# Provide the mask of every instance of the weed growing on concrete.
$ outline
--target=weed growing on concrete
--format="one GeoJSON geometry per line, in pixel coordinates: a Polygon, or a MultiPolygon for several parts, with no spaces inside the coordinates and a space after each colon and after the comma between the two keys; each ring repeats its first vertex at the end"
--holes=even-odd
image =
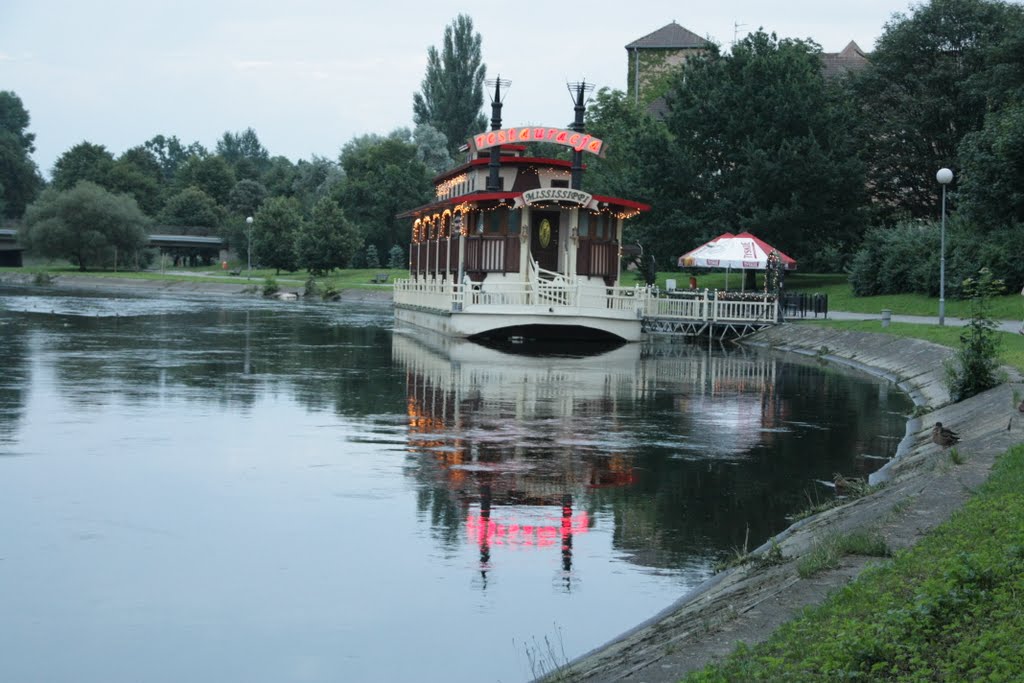
{"type": "Polygon", "coordinates": [[[806,579],[823,571],[840,567],[840,552],[836,537],[832,535],[827,535],[814,543],[808,553],[800,559],[796,566],[799,577],[806,579]]]}
{"type": "Polygon", "coordinates": [[[798,562],[797,569],[800,578],[808,578],[826,570],[839,568],[842,555],[857,555],[873,557],[888,557],[891,553],[883,537],[876,531],[856,531],[845,535],[828,535],[814,543],[809,553],[798,562]]]}
{"type": "Polygon", "coordinates": [[[823,500],[819,498],[817,490],[813,492],[805,490],[805,495],[808,503],[806,507],[793,513],[788,516],[789,521],[794,522],[804,519],[829,509],[835,506],[836,502],[834,498],[823,500]]]}
{"type": "Polygon", "coordinates": [[[887,557],[891,555],[891,551],[881,534],[875,531],[857,531],[841,536],[837,540],[837,548],[839,553],[875,557],[887,557]]]}
{"type": "Polygon", "coordinates": [[[549,636],[545,635],[542,642],[538,641],[535,637],[523,646],[528,661],[532,676],[534,680],[542,680],[546,683],[566,683],[571,680],[567,671],[568,659],[565,652],[561,628],[555,623],[555,643],[549,636]]]}
{"type": "Polygon", "coordinates": [[[773,536],[770,540],[770,548],[763,554],[754,560],[755,565],[758,569],[779,565],[787,561],[782,552],[781,547],[778,543],[776,537],[773,536]]]}
{"type": "Polygon", "coordinates": [[[718,573],[735,567],[742,566],[751,562],[752,558],[749,552],[749,540],[750,530],[749,525],[747,525],[743,544],[742,548],[734,548],[732,557],[716,563],[713,569],[714,573],[718,573]]]}

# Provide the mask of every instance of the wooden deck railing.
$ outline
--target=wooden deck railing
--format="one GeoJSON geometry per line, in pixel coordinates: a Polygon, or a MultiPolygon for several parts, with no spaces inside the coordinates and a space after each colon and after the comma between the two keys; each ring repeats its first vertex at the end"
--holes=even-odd
{"type": "Polygon", "coordinates": [[[727,323],[741,323],[774,322],[778,320],[778,306],[774,297],[766,295],[762,297],[754,298],[735,299],[730,293],[706,290],[698,294],[681,294],[673,296],[660,296],[647,299],[644,315],[651,318],[727,323]]]}

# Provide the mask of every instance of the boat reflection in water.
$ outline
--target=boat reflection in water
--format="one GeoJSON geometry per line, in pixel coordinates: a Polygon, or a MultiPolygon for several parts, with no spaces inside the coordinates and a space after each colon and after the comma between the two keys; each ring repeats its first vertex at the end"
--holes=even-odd
{"type": "Polygon", "coordinates": [[[442,507],[456,509],[467,540],[479,547],[479,569],[483,588],[496,550],[559,551],[562,581],[565,589],[571,591],[573,536],[589,533],[594,521],[584,504],[587,491],[602,487],[623,486],[633,482],[633,458],[618,444],[580,439],[580,425],[612,416],[621,391],[627,392],[630,402],[640,357],[639,345],[618,343],[569,345],[504,342],[485,345],[441,336],[426,336],[418,329],[414,336],[396,333],[393,343],[393,358],[406,369],[410,449],[417,457],[430,456],[431,468],[422,460],[418,475],[431,480],[442,507]]]}
{"type": "Polygon", "coordinates": [[[737,348],[711,350],[687,344],[628,344],[610,348],[574,347],[537,347],[513,344],[493,349],[469,341],[395,332],[392,358],[406,373],[409,451],[415,464],[408,471],[419,480],[420,512],[430,517],[433,534],[453,548],[468,541],[478,546],[481,585],[501,553],[525,550],[561,552],[561,588],[572,590],[574,541],[599,529],[611,536],[611,556],[648,569],[705,577],[717,561],[743,546],[754,547],[787,526],[786,515],[807,506],[808,490],[837,471],[855,476],[864,462],[856,454],[879,452],[878,465],[894,452],[904,419],[896,414],[880,433],[878,421],[864,416],[886,412],[888,394],[875,382],[824,372],[812,362],[782,360],[769,352],[737,348]]]}

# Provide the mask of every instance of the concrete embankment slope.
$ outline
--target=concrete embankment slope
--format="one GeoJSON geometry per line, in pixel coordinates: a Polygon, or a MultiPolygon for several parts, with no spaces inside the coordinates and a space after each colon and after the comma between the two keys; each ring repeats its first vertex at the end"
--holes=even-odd
{"type": "MultiPolygon", "coordinates": [[[[879,532],[892,550],[907,548],[957,510],[976,487],[986,479],[997,455],[1024,439],[1024,416],[1017,411],[1015,393],[1024,393],[1018,374],[1009,369],[1006,384],[961,403],[951,404],[944,383],[944,362],[953,351],[924,341],[793,324],[779,327],[751,337],[748,343],[816,357],[821,363],[856,367],[888,378],[909,394],[918,405],[919,417],[909,418],[907,433],[896,457],[877,478],[884,481],[869,494],[796,523],[773,539],[785,560],[781,564],[760,568],[750,564],[724,571],[647,622],[560,670],[558,680],[616,682],[670,683],[730,652],[737,642],[756,644],[807,606],[820,604],[828,595],[855,578],[874,558],[845,556],[839,568],[802,580],[795,565],[820,538],[867,529],[879,532]],[[958,430],[963,438],[957,449],[964,463],[954,464],[948,452],[930,442],[930,428],[937,420],[958,430]]],[[[753,552],[762,555],[772,548],[771,541],[753,552]]]]}

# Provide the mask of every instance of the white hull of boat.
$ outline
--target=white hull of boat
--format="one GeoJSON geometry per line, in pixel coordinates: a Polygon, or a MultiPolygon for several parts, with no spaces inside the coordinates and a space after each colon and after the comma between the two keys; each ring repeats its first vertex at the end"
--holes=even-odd
{"type": "Polygon", "coordinates": [[[419,327],[451,337],[462,338],[493,335],[507,329],[529,327],[541,329],[555,337],[559,336],[562,329],[568,337],[570,328],[578,338],[581,330],[592,331],[595,337],[611,335],[628,342],[636,342],[642,339],[641,321],[638,315],[613,317],[599,316],[560,310],[556,307],[534,310],[529,307],[503,307],[499,310],[488,311],[481,307],[468,311],[440,311],[414,308],[395,304],[395,318],[397,323],[419,327]]]}

